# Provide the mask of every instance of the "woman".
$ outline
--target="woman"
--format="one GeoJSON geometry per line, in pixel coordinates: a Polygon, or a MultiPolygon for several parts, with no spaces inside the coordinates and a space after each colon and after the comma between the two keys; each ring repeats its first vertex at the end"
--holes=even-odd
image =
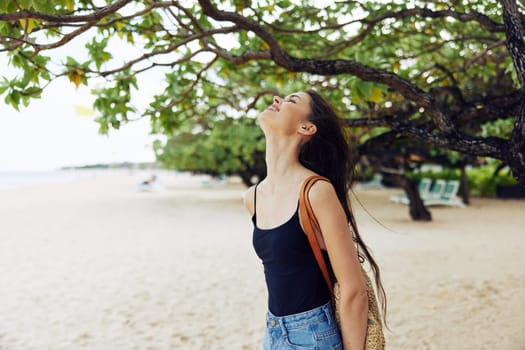
{"type": "Polygon", "coordinates": [[[364,349],[368,307],[366,290],[361,271],[360,260],[354,241],[365,255],[374,271],[384,311],[384,291],[381,285],[378,267],[360,238],[348,201],[352,167],[341,121],[328,103],[314,90],[291,94],[285,98],[275,97],[272,105],[258,115],[258,120],[266,138],[266,153],[267,177],[256,185],[249,188],[244,197],[244,203],[251,215],[254,224],[253,243],[256,252],[263,262],[268,292],[267,326],[263,343],[263,349],[332,349],[359,350],[364,349]],[[340,284],[341,298],[341,333],[339,331],[331,310],[330,293],[300,223],[298,209],[299,192],[304,180],[313,175],[320,175],[328,178],[331,182],[319,181],[314,184],[309,193],[310,201],[321,228],[318,238],[330,271],[340,284]]]}

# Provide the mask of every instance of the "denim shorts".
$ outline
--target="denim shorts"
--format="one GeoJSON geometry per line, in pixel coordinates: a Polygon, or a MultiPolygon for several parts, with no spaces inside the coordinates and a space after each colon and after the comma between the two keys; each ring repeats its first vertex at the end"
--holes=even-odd
{"type": "Polygon", "coordinates": [[[332,307],[330,301],[328,303],[316,308],[303,312],[279,317],[274,315],[269,311],[267,313],[266,323],[267,327],[264,335],[263,346],[263,350],[285,350],[289,349],[320,350],[336,350],[343,349],[340,333],[336,322],[332,312],[332,307]]]}

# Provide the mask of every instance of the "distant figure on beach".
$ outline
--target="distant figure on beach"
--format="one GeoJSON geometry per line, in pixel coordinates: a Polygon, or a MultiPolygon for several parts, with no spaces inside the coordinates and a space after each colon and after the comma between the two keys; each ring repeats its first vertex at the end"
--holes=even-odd
{"type": "Polygon", "coordinates": [[[157,177],[156,176],[154,173],[149,179],[143,181],[142,184],[143,185],[151,185],[155,182],[157,177]]]}
{"type": "Polygon", "coordinates": [[[268,307],[263,345],[263,350],[278,349],[364,349],[367,326],[368,301],[360,263],[367,259],[375,275],[379,297],[385,311],[385,296],[379,274],[379,268],[360,237],[349,202],[348,194],[354,169],[343,130],[343,123],[329,104],[314,90],[294,93],[283,98],[275,96],[271,105],[257,116],[266,139],[266,154],[267,176],[256,185],[249,188],[244,195],[244,203],[252,218],[253,226],[253,244],[255,251],[263,263],[268,294],[268,307]],[[318,181],[311,187],[308,196],[321,229],[316,235],[333,282],[337,280],[340,287],[341,332],[336,324],[332,310],[330,290],[319,268],[301,223],[298,208],[299,193],[304,181],[313,175],[321,175],[331,181],[318,181]]]}
{"type": "Polygon", "coordinates": [[[147,179],[141,182],[141,183],[139,186],[139,190],[144,191],[154,191],[158,189],[157,186],[157,176],[154,174],[147,179]]]}

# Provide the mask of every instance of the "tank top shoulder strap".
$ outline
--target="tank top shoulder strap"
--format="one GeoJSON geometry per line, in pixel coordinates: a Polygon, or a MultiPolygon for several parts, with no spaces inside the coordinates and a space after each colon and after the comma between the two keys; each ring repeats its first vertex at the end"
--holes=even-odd
{"type": "Polygon", "coordinates": [[[253,216],[256,221],[256,202],[257,192],[257,188],[260,182],[259,182],[255,185],[254,192],[254,206],[253,210],[254,208],[253,216]]]}

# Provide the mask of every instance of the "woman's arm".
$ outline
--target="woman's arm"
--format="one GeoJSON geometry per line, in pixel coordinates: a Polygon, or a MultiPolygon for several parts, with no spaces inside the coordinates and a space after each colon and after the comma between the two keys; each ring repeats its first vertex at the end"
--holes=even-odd
{"type": "Polygon", "coordinates": [[[314,212],[321,228],[323,239],[335,274],[340,287],[340,310],[342,338],[345,350],[364,350],[367,325],[368,302],[366,288],[356,250],[343,207],[339,201],[334,188],[330,183],[323,181],[318,181],[312,187],[309,194],[309,198],[314,212]]]}

